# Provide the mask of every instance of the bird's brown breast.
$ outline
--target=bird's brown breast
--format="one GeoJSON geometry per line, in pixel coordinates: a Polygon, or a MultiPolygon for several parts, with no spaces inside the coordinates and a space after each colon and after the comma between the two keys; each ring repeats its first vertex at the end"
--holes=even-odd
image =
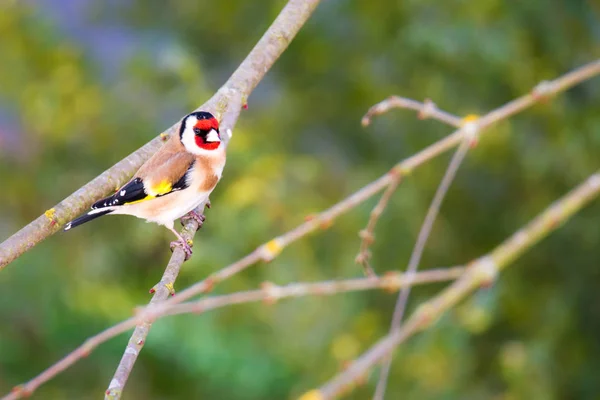
{"type": "Polygon", "coordinates": [[[224,164],[224,153],[218,154],[220,155],[215,154],[215,157],[196,156],[195,171],[199,176],[199,185],[197,190],[201,192],[208,192],[212,191],[220,179],[220,174],[224,164]]]}
{"type": "Polygon", "coordinates": [[[219,180],[218,176],[214,174],[211,175],[207,176],[206,176],[200,188],[200,191],[210,191],[215,187],[219,180]]]}

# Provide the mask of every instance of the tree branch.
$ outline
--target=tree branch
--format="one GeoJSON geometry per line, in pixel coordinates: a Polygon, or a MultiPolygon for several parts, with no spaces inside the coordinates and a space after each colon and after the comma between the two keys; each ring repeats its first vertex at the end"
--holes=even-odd
{"type": "MultiPolygon", "coordinates": [[[[417,111],[419,119],[433,118],[454,127],[460,128],[463,123],[462,119],[454,115],[439,109],[429,98],[423,103],[413,100],[397,96],[392,96],[371,107],[362,119],[363,126],[369,125],[373,116],[383,114],[393,108],[409,109],[417,111]]],[[[359,233],[361,240],[360,248],[355,260],[358,263],[362,265],[366,275],[375,275],[374,271],[370,264],[370,245],[375,241],[374,232],[375,228],[378,221],[398,186],[402,177],[399,175],[392,180],[376,205],[371,212],[366,228],[359,233]]]]}
{"type": "MultiPolygon", "coordinates": [[[[417,240],[412,252],[406,272],[410,276],[416,272],[429,237],[443,201],[456,174],[470,147],[476,141],[477,135],[476,121],[469,121],[468,124],[473,124],[473,134],[471,138],[465,138],[455,153],[451,160],[443,178],[435,194],[419,232],[417,240]]],[[[410,293],[410,287],[404,287],[400,292],[397,299],[390,328],[390,332],[400,328],[401,323],[410,293]]],[[[387,380],[392,360],[391,354],[383,363],[375,393],[374,400],[383,400],[387,384],[387,380]]]]}
{"type": "MultiPolygon", "coordinates": [[[[190,287],[163,303],[141,312],[146,317],[151,316],[162,309],[187,300],[192,297],[209,291],[215,284],[236,274],[259,261],[271,261],[282,251],[284,247],[317,230],[328,227],[334,219],[352,209],[388,186],[395,179],[409,175],[413,169],[440,155],[458,145],[465,135],[471,135],[472,126],[466,124],[448,136],[436,142],[414,155],[400,162],[384,175],[360,189],[345,199],[319,214],[311,216],[309,220],[290,231],[260,246],[254,251],[238,261],[212,275],[206,279],[190,287]]],[[[526,109],[542,99],[546,98],[563,91],[596,75],[600,74],[600,60],[589,63],[552,81],[545,81],[536,86],[531,92],[504,105],[494,110],[477,120],[478,135],[485,133],[485,129],[499,121],[510,117],[526,109]]]]}
{"type": "MultiPolygon", "coordinates": [[[[206,279],[188,288],[163,302],[149,306],[139,312],[137,316],[128,319],[90,338],[74,351],[24,385],[16,387],[14,391],[2,399],[16,399],[34,391],[39,385],[49,380],[88,354],[100,344],[134,327],[145,320],[152,320],[174,306],[197,295],[208,292],[218,283],[240,272],[261,260],[271,261],[288,245],[317,230],[328,227],[335,219],[385,188],[397,175],[406,176],[414,169],[459,144],[464,136],[463,129],[459,129],[452,134],[397,164],[392,170],[335,205],[288,232],[267,242],[243,258],[213,274],[206,279]]],[[[480,133],[484,133],[485,128],[500,120],[505,119],[529,107],[542,97],[538,94],[528,94],[505,105],[478,120],[480,133]]],[[[600,61],[595,61],[571,72],[544,86],[552,88],[545,91],[545,96],[563,91],[600,73],[600,61]]],[[[4,243],[0,248],[0,255],[4,249],[4,243]]],[[[114,166],[122,166],[124,161],[114,166]]],[[[535,89],[532,93],[539,93],[535,89]]]]}
{"type": "MultiPolygon", "coordinates": [[[[290,0],[268,30],[222,88],[206,103],[197,109],[212,111],[220,119],[223,130],[230,134],[238,118],[241,109],[250,94],[308,19],[321,0],[290,0]]],[[[63,201],[0,245],[0,268],[2,268],[39,242],[56,231],[60,226],[79,214],[98,198],[127,180],[160,146],[166,135],[161,135],[116,165],[63,201]]],[[[147,319],[139,322],[127,346],[106,394],[107,398],[115,399],[119,398],[151,327],[153,320],[147,319]]],[[[165,300],[173,291],[173,286],[185,257],[182,249],[176,249],[173,254],[159,283],[155,287],[151,305],[165,300]]],[[[185,222],[182,236],[191,242],[198,227],[197,222],[191,219],[185,222]]],[[[31,381],[23,391],[29,393],[36,389],[35,382],[31,381]]],[[[172,135],[177,123],[166,132],[172,135]]],[[[201,204],[200,211],[204,208],[205,204],[201,204]]]]}
{"type": "Polygon", "coordinates": [[[362,265],[365,275],[370,276],[375,276],[376,274],[370,263],[371,254],[370,247],[375,239],[374,231],[377,223],[387,206],[391,198],[395,192],[401,180],[400,175],[391,181],[376,205],[371,211],[366,228],[359,232],[359,236],[361,240],[359,251],[355,259],[355,262],[362,265]]]}
{"type": "Polygon", "coordinates": [[[460,128],[463,122],[461,118],[457,116],[439,109],[431,99],[426,99],[423,103],[410,99],[398,96],[390,96],[390,97],[371,107],[363,117],[361,122],[363,126],[367,126],[370,124],[373,117],[386,113],[390,110],[396,108],[413,110],[418,112],[416,116],[420,119],[427,119],[432,118],[456,128],[460,128]]]}
{"type": "Polygon", "coordinates": [[[600,170],[552,205],[527,225],[518,231],[488,254],[468,264],[467,269],[461,277],[435,297],[420,305],[417,309],[401,328],[394,330],[351,364],[349,368],[318,389],[307,393],[301,400],[311,399],[316,400],[333,399],[352,389],[352,385],[377,363],[394,351],[398,345],[414,334],[429,327],[445,312],[482,285],[489,285],[501,271],[528,249],[555,230],[584,206],[600,194],[600,170]]]}
{"type": "MultiPolygon", "coordinates": [[[[127,181],[147,159],[157,151],[168,136],[176,131],[179,121],[157,137],[107,170],[99,176],[72,194],[6,240],[0,246],[0,270],[40,242],[60,229],[60,227],[85,211],[99,198],[113,191],[127,181]]],[[[290,0],[265,34],[238,68],[212,98],[196,109],[211,112],[219,119],[234,104],[244,105],[253,90],[285,49],[318,5],[321,0],[290,0]]]]}
{"type": "MultiPolygon", "coordinates": [[[[374,277],[311,283],[298,283],[282,286],[278,286],[268,282],[263,283],[262,289],[205,298],[198,301],[181,304],[165,310],[159,317],[189,313],[203,313],[207,311],[232,305],[261,301],[272,303],[280,299],[315,295],[326,296],[342,293],[378,289],[382,289],[392,292],[396,291],[405,286],[447,281],[456,279],[465,271],[465,267],[455,266],[447,268],[427,270],[413,275],[409,278],[396,271],[391,271],[379,277],[374,277]]],[[[14,400],[31,395],[36,388],[48,381],[70,366],[76,361],[89,355],[92,350],[101,343],[129,329],[129,323],[136,320],[130,319],[112,327],[90,338],[81,346],[25,385],[15,387],[11,393],[2,398],[2,400],[14,400]]]]}
{"type": "Polygon", "coordinates": [[[327,296],[341,293],[379,289],[394,292],[402,288],[416,285],[453,280],[459,277],[465,271],[464,267],[454,267],[447,269],[438,269],[423,271],[410,277],[396,271],[386,273],[379,277],[372,277],[335,281],[329,281],[314,283],[297,283],[281,286],[268,282],[264,282],[261,289],[205,298],[197,301],[176,305],[162,315],[175,315],[187,313],[200,313],[230,305],[261,301],[271,304],[281,299],[307,296],[311,295],[320,296],[327,296]]]}

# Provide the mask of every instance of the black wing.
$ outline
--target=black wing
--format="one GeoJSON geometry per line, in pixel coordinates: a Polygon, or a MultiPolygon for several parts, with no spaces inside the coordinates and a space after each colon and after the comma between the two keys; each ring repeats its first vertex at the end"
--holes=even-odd
{"type": "Polygon", "coordinates": [[[126,184],[113,195],[98,201],[92,205],[91,209],[100,209],[108,207],[115,207],[151,199],[155,197],[160,197],[189,187],[187,180],[189,174],[194,164],[192,163],[181,178],[173,184],[169,186],[165,192],[156,194],[156,196],[149,195],[146,190],[144,183],[141,178],[135,178],[126,184]]]}
{"type": "Polygon", "coordinates": [[[135,178],[120,188],[118,192],[113,195],[98,201],[92,205],[91,209],[99,209],[107,207],[119,206],[130,203],[143,200],[148,197],[144,187],[144,184],[141,178],[135,178]]]}
{"type": "Polygon", "coordinates": [[[82,224],[97,218],[111,213],[115,207],[138,202],[166,195],[173,192],[185,189],[189,186],[187,179],[194,163],[191,163],[184,175],[171,185],[164,188],[164,192],[157,193],[156,196],[148,195],[142,178],[135,178],[120,188],[118,192],[113,195],[98,201],[91,206],[92,210],[86,214],[66,224],[63,230],[67,231],[82,224]]]}

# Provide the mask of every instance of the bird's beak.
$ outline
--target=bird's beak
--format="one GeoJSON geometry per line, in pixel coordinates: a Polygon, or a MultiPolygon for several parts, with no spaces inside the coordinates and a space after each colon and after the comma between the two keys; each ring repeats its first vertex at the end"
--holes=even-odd
{"type": "Polygon", "coordinates": [[[205,140],[207,143],[212,142],[220,142],[221,140],[219,134],[215,129],[211,129],[208,133],[205,140]]]}

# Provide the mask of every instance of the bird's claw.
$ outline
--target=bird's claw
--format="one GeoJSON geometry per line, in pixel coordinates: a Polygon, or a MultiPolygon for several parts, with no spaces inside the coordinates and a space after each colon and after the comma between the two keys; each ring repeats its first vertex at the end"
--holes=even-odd
{"type": "Polygon", "coordinates": [[[206,217],[202,214],[198,213],[195,211],[190,211],[190,212],[183,217],[182,216],[181,222],[182,220],[182,224],[185,224],[186,220],[191,219],[195,220],[198,224],[198,229],[202,228],[204,221],[205,223],[206,217]]]}
{"type": "Polygon", "coordinates": [[[184,252],[185,256],[185,261],[189,260],[192,254],[192,249],[190,245],[190,244],[183,240],[178,240],[170,243],[170,247],[172,252],[177,247],[181,247],[184,252]]]}

